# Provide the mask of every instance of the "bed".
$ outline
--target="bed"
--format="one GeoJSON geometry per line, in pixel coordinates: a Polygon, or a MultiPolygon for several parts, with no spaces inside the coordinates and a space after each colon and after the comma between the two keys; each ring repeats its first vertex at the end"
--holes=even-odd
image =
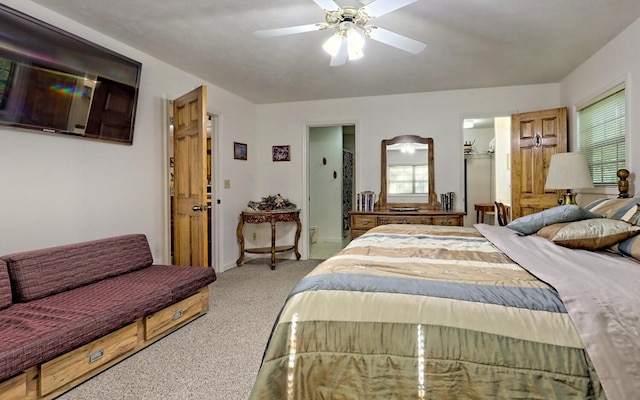
{"type": "MultiPolygon", "coordinates": [[[[525,235],[511,228],[477,224],[473,228],[420,225],[386,225],[375,227],[309,273],[291,292],[275,322],[250,399],[632,399],[640,393],[640,297],[637,288],[640,277],[640,265],[633,257],[636,230],[638,199],[625,199],[611,206],[611,200],[590,205],[590,210],[612,223],[624,219],[631,229],[614,244],[587,250],[559,245],[556,221],[544,221],[545,230],[556,228],[548,238],[535,234],[525,235]],[[629,250],[622,256],[619,246],[629,250]]],[[[578,224],[571,221],[561,221],[569,227],[578,224]]]]}

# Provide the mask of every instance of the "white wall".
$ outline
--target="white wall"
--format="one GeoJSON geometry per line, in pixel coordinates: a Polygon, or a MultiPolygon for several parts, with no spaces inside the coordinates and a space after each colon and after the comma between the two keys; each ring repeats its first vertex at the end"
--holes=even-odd
{"type": "MultiPolygon", "coordinates": [[[[365,190],[380,191],[380,140],[404,134],[413,134],[434,138],[435,160],[435,184],[437,194],[452,191],[457,194],[457,209],[462,209],[463,177],[463,145],[462,120],[469,115],[509,115],[513,113],[559,107],[559,84],[554,84],[450,91],[357,98],[259,105],[257,118],[259,159],[260,168],[256,187],[258,193],[269,193],[277,190],[288,195],[295,203],[304,204],[303,198],[307,195],[304,158],[306,129],[307,125],[326,125],[351,122],[356,124],[356,193],[365,190]],[[292,159],[290,163],[271,163],[268,149],[274,144],[291,144],[292,159]]],[[[308,232],[308,217],[303,211],[303,235],[308,232]]]]}
{"type": "Polygon", "coordinates": [[[42,134],[15,128],[0,127],[0,255],[8,253],[129,233],[143,233],[148,236],[155,262],[168,263],[168,200],[166,142],[166,102],[203,84],[208,87],[208,108],[220,117],[220,142],[214,151],[221,161],[215,177],[232,180],[231,189],[223,189],[220,181],[213,183],[222,202],[217,211],[221,220],[220,251],[222,269],[232,265],[238,256],[235,229],[239,214],[253,194],[255,183],[253,172],[257,163],[255,152],[256,107],[252,103],[203,81],[121,43],[26,0],[6,0],[7,5],[141,62],[143,66],[135,126],[133,145],[129,146],[42,134]],[[249,161],[233,160],[232,141],[249,143],[249,161]]]}
{"type": "MultiPolygon", "coordinates": [[[[626,82],[627,105],[627,132],[628,136],[627,147],[627,167],[632,173],[629,179],[630,183],[630,194],[636,192],[640,186],[635,180],[640,169],[640,159],[637,155],[640,151],[640,136],[637,132],[640,127],[640,54],[637,43],[640,43],[640,18],[595,54],[560,83],[560,94],[563,103],[569,107],[570,149],[576,149],[575,133],[576,121],[575,107],[582,102],[591,98],[603,92],[621,82],[626,82]]],[[[587,195],[578,195],[577,202],[583,204],[597,197],[602,197],[602,190],[599,194],[587,195]]],[[[617,188],[612,188],[606,192],[617,196],[617,188]]]]}

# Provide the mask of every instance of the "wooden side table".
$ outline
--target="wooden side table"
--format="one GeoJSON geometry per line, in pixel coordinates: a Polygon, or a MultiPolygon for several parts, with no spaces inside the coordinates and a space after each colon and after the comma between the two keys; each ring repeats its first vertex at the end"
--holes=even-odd
{"type": "Polygon", "coordinates": [[[484,218],[485,214],[491,215],[495,215],[495,204],[493,203],[475,203],[474,206],[476,213],[476,223],[484,223],[484,218]]]}
{"type": "Polygon", "coordinates": [[[298,250],[298,243],[301,232],[300,209],[294,210],[250,211],[245,211],[240,214],[237,229],[237,239],[240,246],[240,255],[236,263],[239,267],[242,264],[245,253],[262,254],[271,253],[271,269],[275,270],[275,257],[276,253],[284,252],[293,250],[298,261],[302,257],[298,250]],[[255,224],[260,223],[271,223],[271,247],[263,247],[246,249],[245,246],[243,232],[243,227],[245,223],[255,224]],[[276,222],[296,222],[296,227],[295,240],[293,245],[276,246],[276,222]]]}

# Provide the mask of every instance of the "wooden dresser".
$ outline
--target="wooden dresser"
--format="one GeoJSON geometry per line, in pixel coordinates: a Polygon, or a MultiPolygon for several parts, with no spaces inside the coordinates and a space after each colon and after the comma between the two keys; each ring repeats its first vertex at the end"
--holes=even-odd
{"type": "Polygon", "coordinates": [[[363,234],[368,230],[376,226],[388,224],[419,224],[434,225],[457,226],[463,226],[464,222],[464,211],[458,211],[421,210],[415,211],[394,211],[382,209],[373,212],[355,211],[350,211],[351,240],[363,234]]]}

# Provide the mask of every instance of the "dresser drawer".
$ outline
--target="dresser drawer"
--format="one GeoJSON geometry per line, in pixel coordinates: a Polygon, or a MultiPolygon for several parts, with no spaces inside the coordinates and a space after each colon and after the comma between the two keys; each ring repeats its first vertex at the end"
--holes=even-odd
{"type": "Polygon", "coordinates": [[[201,313],[206,309],[204,302],[207,301],[206,296],[201,291],[158,312],[145,318],[145,339],[149,340],[167,331],[201,313]]]}
{"type": "Polygon", "coordinates": [[[433,225],[455,226],[461,226],[463,225],[462,218],[463,217],[453,216],[434,216],[433,219],[433,225]]]}
{"type": "Polygon", "coordinates": [[[112,360],[132,350],[136,347],[138,340],[137,331],[137,323],[133,323],[110,334],[43,364],[41,368],[40,390],[42,395],[45,395],[64,385],[69,383],[78,378],[112,360]]]}
{"type": "Polygon", "coordinates": [[[377,217],[374,215],[353,215],[351,219],[351,229],[362,230],[362,229],[367,230],[377,226],[377,217]]]}
{"type": "Polygon", "coordinates": [[[432,224],[433,218],[428,216],[380,216],[378,219],[378,225],[395,224],[424,224],[428,225],[432,224]]]}

